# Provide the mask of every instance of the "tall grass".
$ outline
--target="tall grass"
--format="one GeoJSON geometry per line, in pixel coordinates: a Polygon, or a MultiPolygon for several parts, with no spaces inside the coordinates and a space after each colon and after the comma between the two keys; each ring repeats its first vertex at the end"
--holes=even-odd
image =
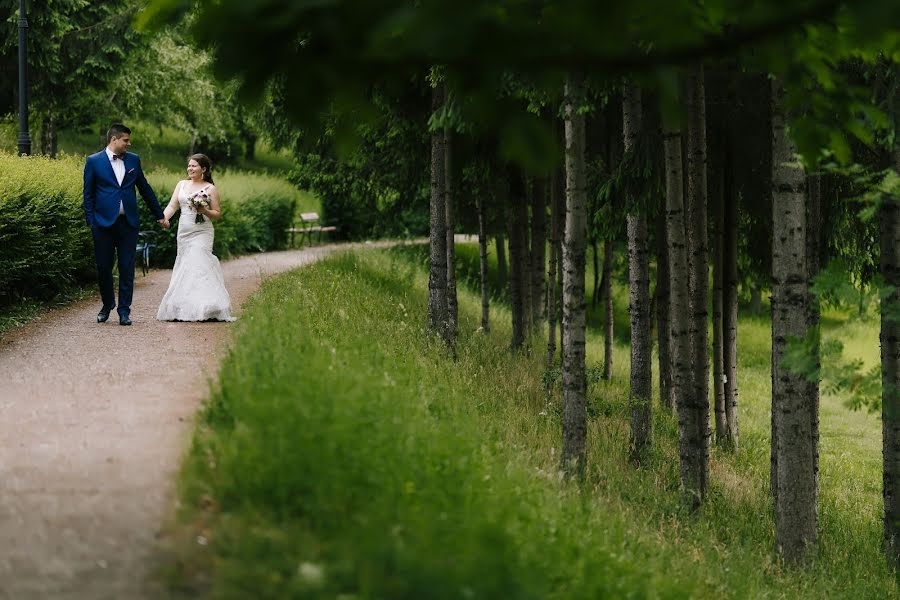
{"type": "MultiPolygon", "coordinates": [[[[205,407],[182,477],[183,527],[190,540],[171,571],[173,585],[191,593],[210,591],[213,597],[310,598],[358,597],[363,598],[882,598],[899,593],[881,558],[877,438],[879,423],[866,414],[841,412],[839,399],[823,399],[821,545],[817,560],[805,570],[785,569],[773,559],[773,528],[768,491],[768,325],[762,320],[741,320],[740,363],[742,450],[736,455],[713,452],[710,499],[697,515],[684,514],[679,504],[676,425],[671,415],[656,410],[653,452],[639,470],[628,464],[627,348],[618,343],[614,377],[589,388],[589,469],[583,491],[561,481],[558,471],[561,403],[558,390],[542,388],[543,352],[509,354],[509,313],[495,306],[492,334],[477,333],[481,298],[464,290],[460,296],[460,340],[455,361],[423,329],[428,278],[419,260],[403,250],[365,255],[346,254],[269,281],[246,306],[234,345],[221,370],[220,382],[205,407]]],[[[589,364],[602,358],[602,342],[594,337],[588,344],[589,364]]]]}

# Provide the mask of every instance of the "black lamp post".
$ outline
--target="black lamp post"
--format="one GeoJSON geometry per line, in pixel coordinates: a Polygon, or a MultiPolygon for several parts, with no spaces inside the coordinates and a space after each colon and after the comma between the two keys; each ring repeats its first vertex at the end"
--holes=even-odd
{"type": "Polygon", "coordinates": [[[31,142],[28,125],[27,86],[27,68],[26,33],[28,26],[25,5],[25,0],[19,0],[18,39],[19,79],[19,119],[18,150],[19,154],[31,155],[31,142]]]}

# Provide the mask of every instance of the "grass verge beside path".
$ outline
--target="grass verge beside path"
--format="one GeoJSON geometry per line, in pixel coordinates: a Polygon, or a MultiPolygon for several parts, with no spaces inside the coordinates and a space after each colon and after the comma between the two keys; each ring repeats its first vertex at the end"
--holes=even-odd
{"type": "MultiPolygon", "coordinates": [[[[772,560],[773,530],[767,486],[767,439],[760,423],[765,405],[765,324],[749,325],[742,351],[753,359],[743,366],[745,448],[739,456],[714,456],[710,500],[696,516],[682,513],[678,503],[676,427],[671,415],[657,414],[654,451],[637,471],[627,463],[627,362],[622,356],[613,379],[590,387],[589,472],[584,494],[559,481],[560,399],[541,388],[543,350],[528,356],[508,353],[508,312],[494,308],[492,334],[480,334],[480,297],[461,290],[458,360],[454,361],[424,331],[428,274],[406,252],[346,253],[269,281],[245,305],[233,347],[220,370],[219,384],[204,408],[181,478],[183,544],[170,572],[172,586],[189,594],[208,590],[213,597],[309,598],[877,598],[897,596],[897,586],[881,561],[880,530],[872,489],[856,486],[868,478],[873,457],[861,455],[860,445],[823,443],[822,547],[818,561],[805,571],[786,571],[772,560]]],[[[843,430],[837,420],[823,427],[823,437],[843,430]]],[[[591,344],[588,362],[597,362],[597,348],[591,344]]]]}

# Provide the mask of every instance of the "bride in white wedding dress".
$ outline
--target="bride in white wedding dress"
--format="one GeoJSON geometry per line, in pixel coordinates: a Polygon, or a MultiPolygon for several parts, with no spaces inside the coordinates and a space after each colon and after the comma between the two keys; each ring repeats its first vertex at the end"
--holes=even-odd
{"type": "Polygon", "coordinates": [[[165,321],[232,321],[230,297],[225,287],[223,274],[218,258],[212,254],[214,235],[213,221],[221,217],[220,197],[210,174],[211,163],[204,154],[195,154],[190,157],[187,168],[188,178],[178,183],[164,212],[165,218],[170,220],[177,209],[181,211],[177,235],[177,255],[169,286],[158,309],[157,319],[165,321]]]}

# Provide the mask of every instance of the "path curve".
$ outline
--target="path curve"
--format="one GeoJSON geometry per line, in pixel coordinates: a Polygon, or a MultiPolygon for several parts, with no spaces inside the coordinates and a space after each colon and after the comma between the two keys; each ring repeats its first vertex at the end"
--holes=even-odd
{"type": "MultiPolygon", "coordinates": [[[[131,328],[119,326],[114,314],[106,324],[95,323],[100,297],[57,310],[0,338],[0,599],[62,598],[109,599],[159,598],[164,593],[150,577],[159,529],[173,508],[175,478],[193,426],[193,418],[228,347],[233,326],[225,323],[167,323],[155,321],[156,308],[168,285],[171,271],[161,270],[136,279],[131,328]]],[[[246,256],[221,263],[236,316],[241,317],[240,306],[266,276],[303,266],[338,248],[377,247],[387,243],[319,247],[246,256]]]]}

